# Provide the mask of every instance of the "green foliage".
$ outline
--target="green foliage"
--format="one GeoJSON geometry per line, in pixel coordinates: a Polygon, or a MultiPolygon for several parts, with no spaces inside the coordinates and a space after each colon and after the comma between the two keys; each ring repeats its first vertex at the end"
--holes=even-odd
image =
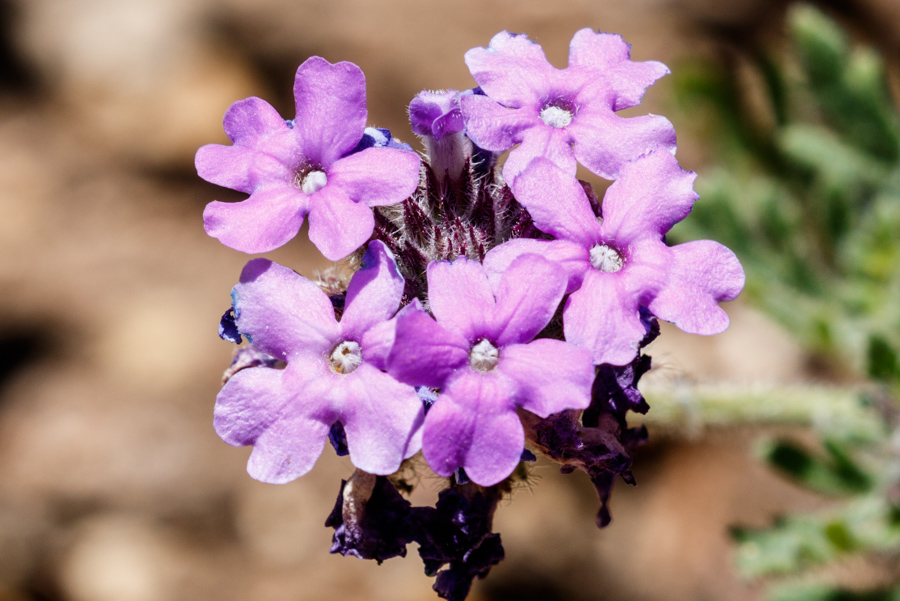
{"type": "Polygon", "coordinates": [[[763,455],[773,468],[807,488],[826,495],[836,496],[869,492],[873,489],[874,479],[851,455],[852,451],[846,444],[833,440],[826,440],[824,446],[825,454],[817,454],[794,442],[787,440],[781,440],[767,443],[763,448],[763,455]]]}
{"type": "Polygon", "coordinates": [[[747,295],[798,335],[807,348],[855,372],[894,386],[900,382],[900,368],[889,359],[900,350],[900,197],[900,118],[888,91],[884,66],[878,55],[868,49],[853,49],[839,27],[813,8],[801,5],[791,10],[789,26],[794,51],[783,61],[763,56],[745,57],[745,68],[755,73],[763,102],[749,102],[760,93],[750,94],[732,69],[693,67],[676,80],[677,99],[712,137],[723,167],[707,171],[697,184],[701,197],[692,216],[672,232],[677,239],[713,237],[736,251],[748,274],[747,295]]]}
{"type": "Polygon", "coordinates": [[[765,529],[734,529],[740,570],[749,577],[781,577],[770,593],[774,601],[900,601],[900,507],[895,505],[900,483],[900,459],[896,445],[897,398],[900,393],[900,114],[889,92],[883,61],[872,49],[855,47],[841,27],[813,7],[797,5],[788,12],[789,49],[781,55],[752,52],[733,56],[730,64],[689,68],[675,81],[678,101],[708,136],[719,165],[696,182],[701,197],[691,218],[678,226],[672,237],[683,239],[714,238],[736,251],[748,275],[746,295],[795,334],[808,351],[826,360],[843,377],[870,383],[870,405],[880,409],[884,428],[873,428],[870,436],[837,436],[834,430],[822,430],[819,449],[787,440],[766,441],[760,452],[773,469],[807,489],[838,499],[826,511],[790,516],[765,529]],[[878,555],[893,562],[898,586],[875,590],[849,591],[815,578],[808,570],[857,554],[878,555]]]}
{"type": "Polygon", "coordinates": [[[870,591],[853,591],[829,586],[821,583],[811,584],[798,584],[794,584],[777,587],[772,596],[772,601],[900,601],[900,588],[887,589],[870,591]]]}
{"type": "Polygon", "coordinates": [[[766,529],[734,529],[733,536],[740,544],[737,557],[738,566],[742,573],[748,577],[789,575],[861,552],[892,552],[900,546],[900,525],[897,521],[895,509],[885,499],[871,495],[861,496],[832,510],[816,514],[789,516],[778,521],[773,527],[766,529]]]}

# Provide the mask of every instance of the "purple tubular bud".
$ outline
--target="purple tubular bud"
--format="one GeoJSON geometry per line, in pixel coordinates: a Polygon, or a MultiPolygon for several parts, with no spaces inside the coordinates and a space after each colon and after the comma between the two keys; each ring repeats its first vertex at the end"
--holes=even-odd
{"type": "Polygon", "coordinates": [[[432,170],[438,181],[442,182],[449,177],[453,181],[459,180],[467,165],[472,160],[473,146],[471,142],[464,134],[465,127],[460,108],[460,93],[456,90],[422,91],[410,102],[409,115],[413,131],[421,137],[432,170]]]}
{"type": "Polygon", "coordinates": [[[411,102],[409,108],[410,121],[414,132],[420,136],[430,136],[439,141],[446,136],[462,132],[464,128],[459,102],[460,93],[455,90],[443,90],[441,91],[422,91],[411,102]]]}

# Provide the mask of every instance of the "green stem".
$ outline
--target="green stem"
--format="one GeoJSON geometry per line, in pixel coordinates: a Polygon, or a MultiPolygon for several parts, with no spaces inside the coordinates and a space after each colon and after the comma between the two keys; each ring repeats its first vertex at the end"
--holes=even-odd
{"type": "Polygon", "coordinates": [[[812,426],[824,432],[869,438],[885,429],[884,420],[866,399],[866,392],[863,388],[797,384],[787,385],[758,385],[669,383],[641,385],[641,389],[652,409],[646,416],[636,415],[629,419],[637,424],[678,429],[694,435],[704,428],[746,425],[783,425],[812,426]]]}

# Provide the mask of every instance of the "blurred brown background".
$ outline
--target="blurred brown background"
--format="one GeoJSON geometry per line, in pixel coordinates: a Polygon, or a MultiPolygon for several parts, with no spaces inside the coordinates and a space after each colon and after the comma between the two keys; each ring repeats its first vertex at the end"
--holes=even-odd
{"type": "MultiPolygon", "coordinates": [[[[659,59],[674,68],[687,59],[714,56],[725,47],[780,39],[784,4],[768,0],[466,0],[458,2],[387,0],[0,0],[0,499],[0,600],[96,601],[368,599],[400,601],[436,598],[416,556],[376,564],[327,554],[332,532],[322,526],[350,464],[327,449],[313,473],[287,486],[260,485],[243,471],[249,450],[228,447],[211,428],[213,402],[234,347],[216,337],[217,322],[246,257],[203,235],[201,213],[206,202],[241,198],[197,179],[192,154],[201,144],[226,141],[220,119],[231,102],[254,94],[267,99],[291,118],[293,71],[310,55],[357,62],[367,74],[370,122],[414,144],[405,114],[407,102],[422,88],[472,87],[462,54],[503,29],[526,33],[543,45],[552,63],[565,65],[569,37],[582,26],[623,34],[637,60],[659,59]]],[[[733,569],[725,526],[737,522],[760,525],[778,511],[816,506],[820,501],[775,478],[752,459],[753,432],[713,432],[688,439],[656,434],[637,459],[638,488],[617,487],[613,499],[614,524],[602,532],[592,526],[597,499],[583,474],[562,477],[549,464],[538,464],[533,490],[520,491],[499,509],[495,528],[502,534],[508,558],[473,590],[472,600],[667,600],[762,599],[762,587],[740,581],[733,569]]],[[[732,302],[733,329],[716,339],[695,339],[670,330],[649,349],[663,377],[748,382],[805,380],[805,360],[785,335],[747,307],[732,302]]],[[[825,7],[893,57],[900,46],[900,4],[894,0],[832,2],[825,7]]],[[[703,146],[668,108],[666,80],[649,91],[643,110],[670,115],[679,131],[682,165],[703,172],[703,146]]],[[[326,264],[303,236],[269,256],[306,275],[326,264]]],[[[441,483],[425,480],[416,499],[432,501],[441,483]]]]}

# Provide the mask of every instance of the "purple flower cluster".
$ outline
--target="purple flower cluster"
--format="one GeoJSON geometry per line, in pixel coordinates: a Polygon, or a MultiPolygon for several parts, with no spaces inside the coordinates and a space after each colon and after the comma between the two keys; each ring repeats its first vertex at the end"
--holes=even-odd
{"type": "Polygon", "coordinates": [[[315,282],[263,258],[246,264],[219,329],[221,337],[242,346],[217,397],[214,428],[228,444],[253,447],[247,471],[262,482],[285,483],[310,471],[328,441],[356,467],[326,524],[335,528],[333,551],[379,561],[406,553],[406,544],[415,542],[440,597],[463,600],[474,577],[482,577],[504,556],[499,536],[490,530],[497,500],[528,472],[526,442],[565,471],[585,470],[603,502],[597,524],[609,523],[608,498],[615,474],[633,484],[631,450],[646,438],[646,430],[627,427],[626,412],[649,409],[636,386],[650,361],[641,351],[658,334],[657,317],[693,334],[715,334],[727,328],[729,318],[717,303],[734,299],[744,284],[743,270],[732,252],[711,240],[668,246],[665,234],[692,210],[694,173],[682,171],[674,157],[675,133],[667,119],[652,115],[622,118],[615,112],[638,104],[647,87],[669,71],[660,62],[631,62],[628,45],[618,36],[585,29],[573,36],[567,69],[556,69],[527,37],[503,32],[465,56],[478,88],[420,93],[408,106],[412,130],[423,141],[423,158],[385,130],[367,127],[365,79],[358,66],[312,57],[299,67],[294,84],[296,116],[286,121],[258,97],[236,102],[226,113],[224,125],[232,146],[208,145],[197,151],[196,168],[205,180],[249,194],[241,203],[210,202],[203,215],[207,233],[240,252],[265,253],[290,241],[308,216],[310,239],[328,260],[343,260],[352,276],[322,275],[315,282]],[[410,458],[420,452],[431,471],[450,480],[434,507],[413,507],[403,497],[410,458]],[[601,203],[575,175],[578,163],[612,183],[601,203]]]}

